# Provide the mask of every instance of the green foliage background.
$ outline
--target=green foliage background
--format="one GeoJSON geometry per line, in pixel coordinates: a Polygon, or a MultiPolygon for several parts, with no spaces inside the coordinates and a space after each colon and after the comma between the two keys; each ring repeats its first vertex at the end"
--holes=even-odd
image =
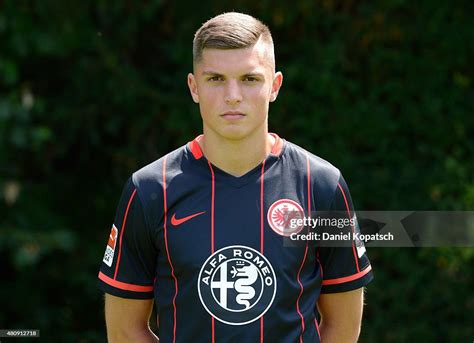
{"type": "MultiPolygon", "coordinates": [[[[192,67],[191,45],[194,32],[206,19],[223,11],[236,10],[255,15],[271,26],[276,46],[277,66],[286,77],[278,100],[270,109],[270,129],[339,166],[348,181],[356,207],[365,210],[472,210],[474,206],[474,94],[473,89],[474,31],[469,23],[474,15],[473,1],[420,1],[390,0],[374,2],[348,0],[234,1],[227,7],[221,1],[207,0],[195,2],[105,0],[76,2],[7,0],[0,3],[0,328],[40,328],[43,342],[105,342],[101,292],[96,287],[96,276],[121,188],[130,173],[200,134],[201,124],[198,110],[188,94],[185,77],[192,67]]],[[[376,279],[368,288],[361,342],[471,342],[474,338],[474,303],[473,290],[474,248],[369,249],[376,279]]]]}

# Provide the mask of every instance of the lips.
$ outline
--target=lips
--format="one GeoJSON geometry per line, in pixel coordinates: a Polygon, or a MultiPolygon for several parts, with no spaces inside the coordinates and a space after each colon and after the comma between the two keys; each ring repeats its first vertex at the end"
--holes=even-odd
{"type": "Polygon", "coordinates": [[[226,119],[240,119],[246,116],[245,115],[245,114],[241,112],[237,111],[228,111],[224,113],[220,116],[226,119]]]}

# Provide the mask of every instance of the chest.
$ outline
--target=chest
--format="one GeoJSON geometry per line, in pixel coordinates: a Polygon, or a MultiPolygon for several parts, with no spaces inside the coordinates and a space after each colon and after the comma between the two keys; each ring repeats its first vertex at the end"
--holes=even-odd
{"type": "MultiPolygon", "coordinates": [[[[292,275],[297,272],[305,253],[305,247],[288,247],[289,233],[298,229],[294,224],[296,220],[308,214],[311,203],[311,189],[303,176],[299,178],[285,178],[280,175],[260,178],[243,185],[232,184],[216,177],[214,182],[202,182],[202,180],[183,180],[181,184],[172,182],[167,189],[167,211],[161,222],[163,234],[157,236],[159,250],[163,252],[167,251],[172,257],[175,274],[183,276],[194,275],[201,271],[206,261],[218,251],[227,247],[237,247],[249,251],[241,256],[245,264],[245,259],[256,259],[264,269],[264,265],[257,258],[264,258],[278,276],[292,275]]],[[[216,256],[220,260],[240,257],[235,255],[244,252],[236,250],[227,255],[216,256]]],[[[163,263],[167,258],[166,254],[162,254],[163,263]]]]}

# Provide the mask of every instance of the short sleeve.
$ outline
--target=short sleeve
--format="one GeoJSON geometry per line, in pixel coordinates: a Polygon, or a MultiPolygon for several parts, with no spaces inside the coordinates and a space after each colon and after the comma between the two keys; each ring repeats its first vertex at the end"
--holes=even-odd
{"type": "Polygon", "coordinates": [[[145,218],[142,204],[137,189],[130,178],[125,185],[118,205],[114,222],[111,229],[98,277],[99,288],[105,292],[119,297],[137,299],[146,299],[153,298],[153,290],[155,274],[155,267],[157,252],[152,240],[145,218]]]}
{"type": "Polygon", "coordinates": [[[331,206],[331,211],[338,217],[344,217],[352,221],[354,225],[350,224],[348,229],[353,233],[349,236],[354,239],[340,246],[326,247],[319,247],[318,256],[322,269],[323,277],[321,293],[332,293],[350,291],[367,285],[373,278],[370,262],[367,256],[365,247],[362,241],[358,240],[356,233],[359,232],[359,227],[349,191],[346,183],[342,176],[340,176],[331,206]]]}

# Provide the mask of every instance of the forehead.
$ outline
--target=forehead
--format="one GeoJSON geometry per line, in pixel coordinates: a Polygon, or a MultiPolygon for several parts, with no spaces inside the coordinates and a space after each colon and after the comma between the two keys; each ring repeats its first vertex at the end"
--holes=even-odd
{"type": "Polygon", "coordinates": [[[264,72],[272,68],[270,49],[264,42],[257,42],[256,44],[248,48],[236,49],[213,49],[207,48],[203,50],[202,57],[200,61],[195,66],[196,71],[212,71],[224,74],[225,73],[230,73],[246,72],[258,70],[264,72]]]}

